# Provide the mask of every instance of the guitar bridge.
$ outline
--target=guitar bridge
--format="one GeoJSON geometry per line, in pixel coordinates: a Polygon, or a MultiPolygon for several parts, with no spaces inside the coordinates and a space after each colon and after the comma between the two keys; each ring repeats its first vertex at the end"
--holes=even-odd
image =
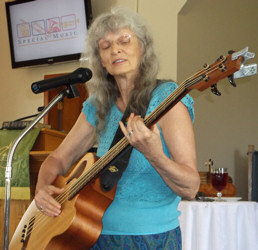
{"type": "Polygon", "coordinates": [[[20,242],[23,243],[23,246],[25,250],[28,243],[28,239],[29,240],[32,229],[35,222],[35,216],[33,216],[30,220],[28,224],[29,225],[25,224],[21,234],[21,237],[20,242]]]}

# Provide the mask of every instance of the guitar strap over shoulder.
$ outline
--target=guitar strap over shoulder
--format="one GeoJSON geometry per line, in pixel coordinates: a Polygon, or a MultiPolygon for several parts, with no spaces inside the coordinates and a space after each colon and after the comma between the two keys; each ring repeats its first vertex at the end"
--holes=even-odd
{"type": "MultiPolygon", "coordinates": [[[[105,191],[110,191],[117,183],[121,177],[126,168],[128,164],[129,160],[133,147],[129,144],[125,149],[106,166],[101,176],[100,175],[101,184],[101,188],[105,191]]],[[[120,126],[119,125],[115,135],[110,147],[110,149],[120,140],[124,137],[124,135],[120,128],[120,126]]],[[[127,105],[127,107],[121,121],[125,124],[127,119],[131,113],[129,108],[127,105]]],[[[145,117],[146,112],[141,116],[145,117]]]]}
{"type": "MultiPolygon", "coordinates": [[[[100,175],[101,184],[101,188],[105,191],[110,191],[117,183],[121,177],[126,168],[128,164],[129,160],[133,147],[129,144],[125,149],[106,166],[101,176],[100,175]]],[[[110,149],[121,139],[125,136],[124,135],[120,128],[120,126],[119,125],[115,135],[110,147],[110,149]]],[[[127,107],[121,121],[125,124],[127,119],[131,113],[129,108],[127,105],[127,107]]],[[[157,79],[157,87],[161,82],[162,84],[162,81],[157,79]]],[[[146,111],[142,114],[142,117],[145,117],[147,109],[146,107],[146,111]]],[[[149,104],[149,102],[147,106],[148,108],[149,104]]]]}
{"type": "MultiPolygon", "coordinates": [[[[107,165],[104,170],[101,176],[100,175],[101,184],[101,188],[105,191],[110,191],[117,183],[121,177],[126,168],[128,164],[129,160],[133,147],[129,144],[124,150],[107,165]]],[[[110,147],[110,149],[120,140],[122,139],[124,135],[120,128],[120,126],[119,125],[115,135],[110,147]]],[[[125,112],[121,121],[125,124],[128,117],[129,117],[130,113],[129,107],[127,107],[125,112]]]]}

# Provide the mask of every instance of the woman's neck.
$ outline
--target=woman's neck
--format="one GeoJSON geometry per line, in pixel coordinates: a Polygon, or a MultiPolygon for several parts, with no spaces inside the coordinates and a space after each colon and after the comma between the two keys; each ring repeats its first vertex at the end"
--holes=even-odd
{"type": "Polygon", "coordinates": [[[120,77],[115,77],[116,82],[120,93],[120,97],[117,99],[116,103],[119,109],[123,112],[125,109],[129,101],[131,91],[133,90],[135,81],[135,77],[124,77],[118,76],[120,77]]]}

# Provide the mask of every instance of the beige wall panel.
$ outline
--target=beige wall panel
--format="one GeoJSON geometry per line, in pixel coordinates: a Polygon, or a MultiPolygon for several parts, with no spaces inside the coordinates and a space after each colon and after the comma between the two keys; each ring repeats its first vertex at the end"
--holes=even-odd
{"type": "MultiPolygon", "coordinates": [[[[204,162],[210,158],[214,160],[215,166],[220,167],[227,167],[237,187],[237,195],[247,198],[247,154],[248,144],[254,144],[258,149],[258,117],[257,113],[258,101],[258,75],[236,80],[237,88],[232,87],[226,79],[218,83],[218,87],[223,95],[219,97],[212,95],[209,89],[203,92],[193,91],[192,95],[195,101],[196,119],[194,125],[196,136],[199,169],[205,170],[204,162]]],[[[258,1],[254,0],[226,0],[208,1],[196,0],[194,1],[189,1],[182,10],[179,16],[178,53],[178,80],[182,81],[197,71],[201,69],[204,63],[212,63],[222,54],[227,55],[227,50],[239,50],[249,45],[249,50],[256,53],[256,58],[249,61],[245,64],[258,63],[258,35],[257,31],[258,17],[257,13],[258,5],[258,1]]]]}
{"type": "Polygon", "coordinates": [[[94,17],[98,16],[99,14],[104,12],[115,6],[122,6],[136,11],[137,9],[137,0],[92,0],[92,8],[94,17]]]}
{"type": "Polygon", "coordinates": [[[160,69],[159,78],[169,78],[175,80],[177,79],[177,14],[183,5],[185,4],[186,0],[177,1],[165,0],[138,0],[138,12],[144,16],[147,20],[150,25],[153,35],[157,51],[160,61],[160,69]]]}

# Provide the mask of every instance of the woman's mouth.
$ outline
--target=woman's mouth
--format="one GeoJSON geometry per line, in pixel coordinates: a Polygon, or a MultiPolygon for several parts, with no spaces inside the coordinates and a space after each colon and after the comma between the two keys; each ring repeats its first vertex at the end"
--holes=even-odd
{"type": "Polygon", "coordinates": [[[118,59],[114,61],[113,60],[113,64],[118,64],[126,61],[124,60],[126,59],[118,59]]]}

